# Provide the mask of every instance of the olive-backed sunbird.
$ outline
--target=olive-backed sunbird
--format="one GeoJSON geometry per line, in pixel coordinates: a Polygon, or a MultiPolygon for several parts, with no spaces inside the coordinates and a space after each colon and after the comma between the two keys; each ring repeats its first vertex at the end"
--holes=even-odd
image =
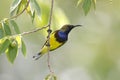
{"type": "MultiPolygon", "coordinates": [[[[62,26],[60,29],[55,31],[50,34],[49,43],[50,47],[49,48],[50,51],[52,51],[60,47],[64,44],[65,44],[68,39],[68,35],[71,30],[76,27],[81,26],[83,25],[71,25],[67,24],[67,25],[62,26]]],[[[32,57],[36,60],[40,58],[42,56],[48,52],[48,45],[47,47],[48,41],[47,40],[41,49],[41,51],[36,55],[32,57]]]]}

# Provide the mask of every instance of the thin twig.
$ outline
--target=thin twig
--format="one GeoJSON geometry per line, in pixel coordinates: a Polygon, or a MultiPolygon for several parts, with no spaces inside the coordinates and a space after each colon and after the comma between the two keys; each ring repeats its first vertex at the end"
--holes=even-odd
{"type": "Polygon", "coordinates": [[[49,55],[50,49],[50,35],[52,31],[51,28],[51,24],[53,11],[54,0],[51,0],[51,6],[49,18],[48,29],[48,34],[47,38],[48,42],[47,44],[48,48],[48,56],[47,61],[49,70],[52,75],[54,73],[52,69],[51,70],[50,57],[50,53],[49,55]]]}
{"type": "Polygon", "coordinates": [[[27,8],[29,6],[30,0],[28,0],[28,1],[24,9],[18,14],[9,18],[8,19],[8,20],[12,20],[12,19],[16,18],[22,14],[27,8]]]}
{"type": "Polygon", "coordinates": [[[38,28],[31,31],[25,32],[24,32],[20,34],[21,36],[26,35],[32,33],[39,31],[48,27],[48,25],[40,28],[38,28]]]}
{"type": "Polygon", "coordinates": [[[51,6],[49,19],[49,27],[50,29],[52,18],[53,10],[54,0],[51,0],[51,6]]]}
{"type": "Polygon", "coordinates": [[[51,68],[50,59],[50,55],[49,50],[50,52],[50,47],[48,47],[48,53],[47,62],[50,73],[53,74],[54,73],[52,69],[51,68]]]}
{"type": "MultiPolygon", "coordinates": [[[[16,18],[22,14],[27,8],[29,6],[30,0],[28,0],[28,1],[24,9],[18,14],[16,14],[16,15],[9,18],[6,18],[6,20],[11,20],[16,18]]],[[[0,22],[1,25],[2,21],[2,19],[0,22]]]]}

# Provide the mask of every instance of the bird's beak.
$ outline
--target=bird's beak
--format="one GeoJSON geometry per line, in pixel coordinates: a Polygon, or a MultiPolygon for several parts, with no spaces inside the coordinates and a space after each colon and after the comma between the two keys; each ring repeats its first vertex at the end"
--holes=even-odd
{"type": "Polygon", "coordinates": [[[74,27],[81,27],[83,25],[74,25],[74,27]]]}

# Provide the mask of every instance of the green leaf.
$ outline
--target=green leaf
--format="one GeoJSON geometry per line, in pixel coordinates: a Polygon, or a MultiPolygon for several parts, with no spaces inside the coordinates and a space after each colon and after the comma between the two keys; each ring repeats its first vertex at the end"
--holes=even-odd
{"type": "Polygon", "coordinates": [[[4,37],[4,31],[1,23],[0,25],[0,39],[4,37]]]}
{"type": "Polygon", "coordinates": [[[78,0],[77,5],[77,7],[80,3],[81,5],[81,2],[84,0],[78,0]]]}
{"type": "Polygon", "coordinates": [[[35,10],[33,4],[34,4],[34,0],[30,0],[29,8],[28,9],[31,13],[32,16],[35,10]]]}
{"type": "Polygon", "coordinates": [[[15,35],[15,40],[16,40],[18,44],[18,48],[20,48],[22,43],[21,39],[21,35],[17,35],[16,37],[15,35]]]}
{"type": "Polygon", "coordinates": [[[0,39],[4,37],[4,32],[2,28],[0,28],[0,39]]]}
{"type": "Polygon", "coordinates": [[[45,79],[46,80],[50,80],[51,79],[51,75],[50,74],[46,76],[45,79]]]}
{"type": "Polygon", "coordinates": [[[53,80],[57,80],[57,76],[54,75],[53,78],[53,80]]]}
{"type": "Polygon", "coordinates": [[[10,46],[12,47],[16,47],[14,46],[18,45],[17,41],[13,38],[11,38],[11,43],[10,46]]]}
{"type": "Polygon", "coordinates": [[[57,77],[55,75],[49,74],[45,77],[45,80],[57,80],[57,77]]]}
{"type": "Polygon", "coordinates": [[[35,15],[35,11],[34,10],[32,17],[32,22],[34,22],[35,15]]]}
{"type": "Polygon", "coordinates": [[[19,5],[22,0],[14,0],[10,8],[10,12],[11,16],[12,16],[19,5]]]}
{"type": "Polygon", "coordinates": [[[85,15],[87,15],[91,7],[91,0],[84,0],[82,7],[84,11],[85,15]]]}
{"type": "Polygon", "coordinates": [[[39,19],[41,18],[41,10],[39,6],[39,5],[36,0],[30,0],[30,8],[32,15],[34,15],[34,11],[35,11],[39,19]]]}
{"type": "Polygon", "coordinates": [[[22,40],[22,45],[21,49],[24,56],[26,56],[26,46],[24,42],[22,40]]]}
{"type": "Polygon", "coordinates": [[[14,28],[15,32],[18,34],[20,34],[20,32],[19,28],[17,24],[14,20],[11,20],[10,22],[14,28]]]}
{"type": "Polygon", "coordinates": [[[96,8],[96,0],[92,0],[94,7],[95,10],[96,8]]]}
{"type": "Polygon", "coordinates": [[[27,0],[22,0],[19,5],[17,10],[17,14],[18,14],[23,11],[23,10],[26,6],[27,4],[27,0]]]}
{"type": "Polygon", "coordinates": [[[10,45],[10,41],[11,40],[7,39],[1,44],[0,49],[0,54],[4,53],[9,46],[10,45]]]}
{"type": "Polygon", "coordinates": [[[30,7],[30,4],[26,10],[28,14],[29,14],[32,19],[32,24],[34,22],[35,16],[35,10],[30,7]]]}
{"type": "Polygon", "coordinates": [[[2,25],[4,29],[5,33],[5,35],[11,35],[11,31],[9,26],[7,22],[2,22],[2,25]]]}
{"type": "Polygon", "coordinates": [[[14,63],[14,61],[16,58],[18,50],[18,45],[16,43],[16,46],[12,47],[13,46],[9,45],[8,50],[6,53],[8,60],[12,63],[14,63]]]}

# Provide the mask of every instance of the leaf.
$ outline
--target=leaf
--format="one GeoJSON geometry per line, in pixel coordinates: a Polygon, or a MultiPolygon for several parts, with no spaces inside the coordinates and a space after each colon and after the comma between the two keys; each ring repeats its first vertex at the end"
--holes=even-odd
{"type": "Polygon", "coordinates": [[[8,60],[12,63],[14,63],[14,61],[16,58],[18,49],[18,45],[16,44],[17,45],[13,47],[11,46],[8,47],[8,51],[6,53],[8,60]]]}
{"type": "Polygon", "coordinates": [[[23,11],[23,10],[26,6],[27,4],[27,0],[22,0],[19,5],[17,10],[17,14],[18,14],[23,11]]]}
{"type": "Polygon", "coordinates": [[[10,22],[14,28],[15,32],[18,34],[20,34],[20,32],[19,28],[17,24],[14,20],[10,20],[10,22]]]}
{"type": "Polygon", "coordinates": [[[11,31],[9,26],[7,22],[2,22],[2,25],[4,29],[5,33],[5,35],[11,35],[11,31]]]}
{"type": "Polygon", "coordinates": [[[18,9],[13,10],[15,11],[10,12],[10,17],[11,17],[15,15],[16,15],[16,10],[18,9]]]}
{"type": "Polygon", "coordinates": [[[0,49],[0,54],[4,53],[9,46],[10,45],[10,41],[11,40],[7,39],[1,44],[0,49]]]}
{"type": "Polygon", "coordinates": [[[16,37],[15,35],[15,40],[16,40],[18,44],[18,48],[20,48],[22,43],[21,39],[21,35],[17,35],[16,37]]]}
{"type": "Polygon", "coordinates": [[[46,76],[45,79],[46,80],[50,80],[51,79],[51,75],[50,74],[46,76]]]}
{"type": "Polygon", "coordinates": [[[33,10],[30,8],[30,4],[26,10],[28,14],[29,14],[32,19],[32,24],[34,22],[35,14],[35,10],[33,10]]]}
{"type": "Polygon", "coordinates": [[[14,11],[18,6],[20,4],[21,0],[14,0],[14,1],[11,6],[10,8],[10,12],[14,11]]]}
{"type": "Polygon", "coordinates": [[[32,17],[32,22],[34,22],[35,15],[35,11],[34,10],[32,17]]]}
{"type": "Polygon", "coordinates": [[[27,8],[28,12],[32,13],[31,14],[31,16],[32,16],[35,10],[33,4],[33,0],[30,0],[29,7],[27,8]]]}
{"type": "Polygon", "coordinates": [[[81,2],[84,0],[78,0],[77,5],[77,7],[80,3],[81,5],[81,2]]]}
{"type": "Polygon", "coordinates": [[[4,32],[1,22],[0,25],[0,39],[4,37],[4,32]]]}
{"type": "Polygon", "coordinates": [[[30,2],[29,5],[26,9],[27,13],[32,17],[32,12],[30,8],[30,2]]]}
{"type": "Polygon", "coordinates": [[[84,11],[85,15],[87,15],[91,7],[91,0],[84,0],[82,7],[84,11]]]}
{"type": "Polygon", "coordinates": [[[19,5],[22,0],[14,0],[10,8],[10,12],[11,16],[13,15],[16,9],[19,5]]]}
{"type": "Polygon", "coordinates": [[[24,56],[26,56],[26,46],[24,42],[22,40],[22,45],[21,49],[24,56]]]}
{"type": "Polygon", "coordinates": [[[54,75],[53,78],[53,80],[57,80],[57,76],[54,75]]]}
{"type": "Polygon", "coordinates": [[[54,75],[48,74],[45,78],[45,80],[57,80],[57,77],[54,75]]]}
{"type": "Polygon", "coordinates": [[[5,40],[5,38],[1,38],[3,39],[0,39],[0,48],[1,46],[5,40]]]}
{"type": "Polygon", "coordinates": [[[31,0],[30,3],[30,8],[32,15],[34,15],[34,11],[35,11],[39,19],[41,19],[41,10],[39,6],[39,5],[36,0],[31,0]]]}
{"type": "Polygon", "coordinates": [[[95,10],[96,8],[96,0],[92,0],[94,7],[95,10]]]}

